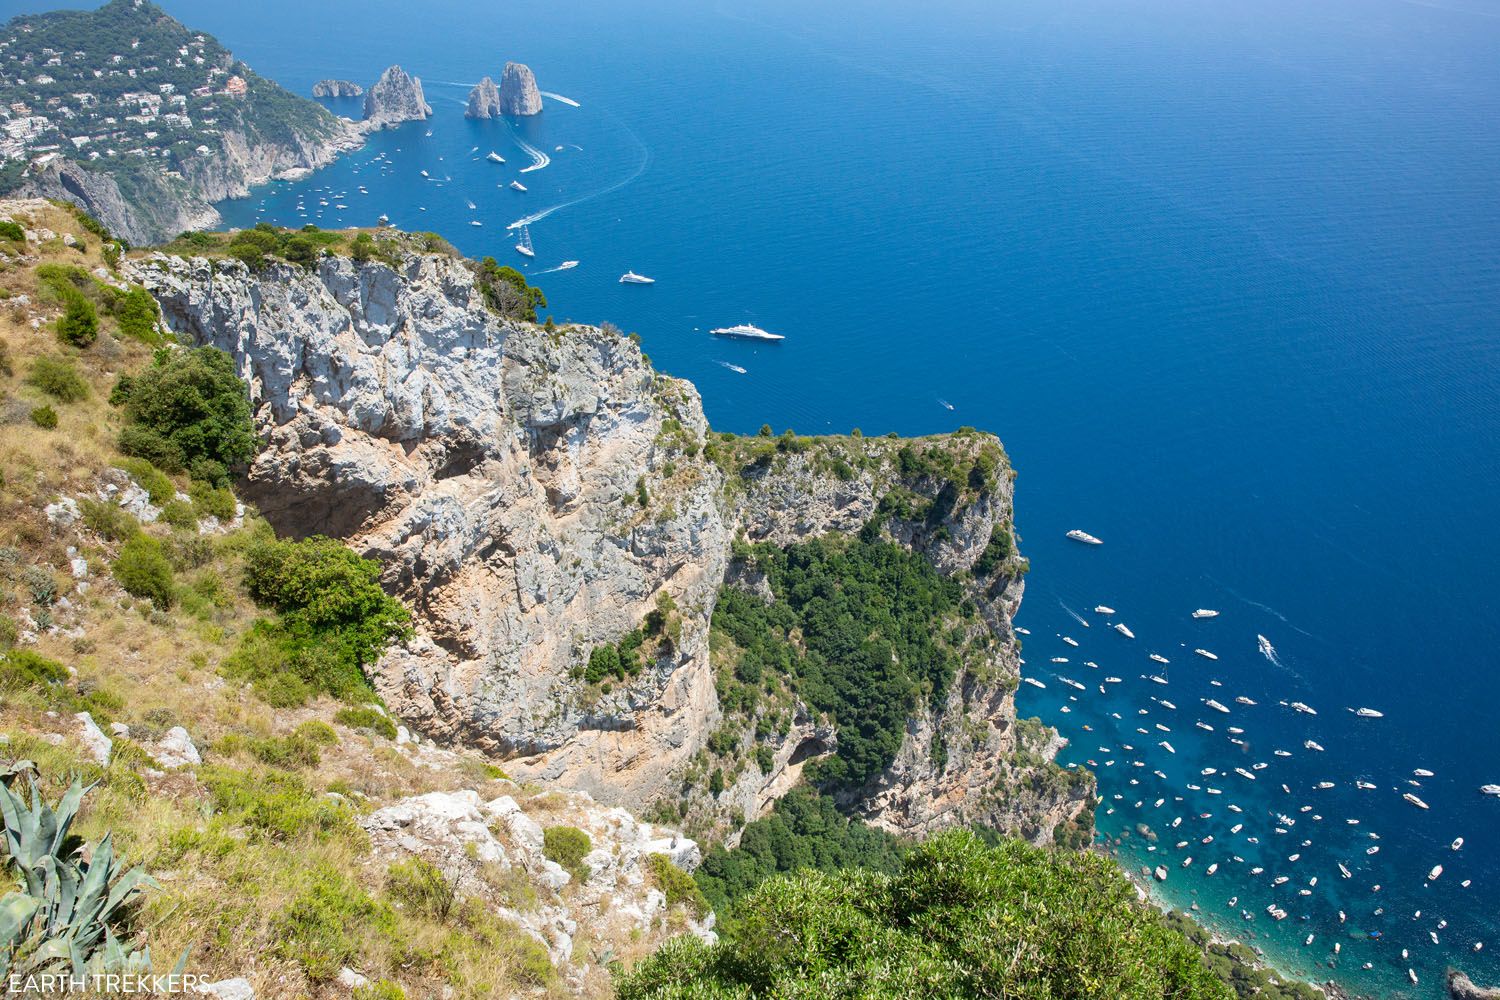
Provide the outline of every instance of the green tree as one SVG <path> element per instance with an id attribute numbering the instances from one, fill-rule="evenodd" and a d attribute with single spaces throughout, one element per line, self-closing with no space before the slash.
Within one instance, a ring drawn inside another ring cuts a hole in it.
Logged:
<path id="1" fill-rule="evenodd" d="M 157 352 L 153 365 L 139 375 L 121 378 L 111 396 L 111 402 L 124 406 L 127 424 L 120 436 L 121 451 L 146 459 L 168 472 L 189 471 L 196 477 L 218 485 L 227 480 L 229 469 L 248 461 L 259 447 L 254 435 L 247 389 L 228 354 L 210 346 L 189 350 L 165 349 Z"/>
<path id="2" fill-rule="evenodd" d="M 65 343 L 80 348 L 90 346 L 97 339 L 98 327 L 98 315 L 94 304 L 78 289 L 70 285 L 61 285 L 58 289 L 63 300 L 64 312 L 57 322 L 57 335 Z"/>

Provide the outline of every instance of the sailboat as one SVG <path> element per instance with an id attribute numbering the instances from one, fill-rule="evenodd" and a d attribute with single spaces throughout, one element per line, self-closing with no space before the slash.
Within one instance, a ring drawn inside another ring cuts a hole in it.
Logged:
<path id="1" fill-rule="evenodd" d="M 535 254 L 533 248 L 528 226 L 522 226 L 520 239 L 515 248 L 517 252 L 529 258 L 534 258 Z"/>

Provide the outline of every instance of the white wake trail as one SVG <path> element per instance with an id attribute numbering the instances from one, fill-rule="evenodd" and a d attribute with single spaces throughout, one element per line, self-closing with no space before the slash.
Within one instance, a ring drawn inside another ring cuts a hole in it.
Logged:
<path id="1" fill-rule="evenodd" d="M 551 92 L 540 91 L 541 96 L 551 99 L 575 108 L 581 107 L 580 103 L 562 95 Z"/>
<path id="2" fill-rule="evenodd" d="M 550 157 L 541 150 L 518 137 L 514 137 L 517 144 L 529 155 L 533 158 L 533 163 L 518 172 L 525 173 L 542 169 L 549 165 L 551 161 Z"/>
<path id="3" fill-rule="evenodd" d="M 637 145 L 641 153 L 641 160 L 633 171 L 626 177 L 604 188 L 581 197 L 550 206 L 530 215 L 514 221 L 507 226 L 507 230 L 513 230 L 541 221 L 558 211 L 578 205 L 614 192 L 628 185 L 641 176 L 649 166 L 651 159 L 650 151 L 629 126 L 614 116 L 610 115 Z"/>

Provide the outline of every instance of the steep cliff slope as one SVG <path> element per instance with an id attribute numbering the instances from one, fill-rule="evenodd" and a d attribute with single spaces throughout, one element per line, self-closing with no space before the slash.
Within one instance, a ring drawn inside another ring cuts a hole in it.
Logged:
<path id="1" fill-rule="evenodd" d="M 882 773 L 843 793 L 849 807 L 894 830 L 916 833 L 977 819 L 1042 840 L 1083 811 L 1092 786 L 1061 772 L 1048 758 L 1047 737 L 1021 739 L 1011 698 L 1018 676 L 1010 619 L 1020 598 L 1022 562 L 1010 542 L 1010 474 L 997 441 L 976 433 L 913 442 L 856 438 L 742 439 L 709 431 L 694 387 L 654 371 L 633 339 L 605 326 L 552 328 L 503 319 L 487 306 L 470 261 L 416 250 L 408 240 L 384 262 L 325 256 L 309 269 L 276 263 L 257 275 L 235 261 L 153 255 L 128 262 L 127 273 L 157 295 L 169 328 L 230 353 L 250 383 L 259 426 L 269 442 L 250 470 L 248 492 L 271 522 L 290 532 L 337 534 L 387 566 L 386 584 L 417 613 L 419 637 L 381 662 L 376 687 L 396 714 L 438 741 L 477 747 L 504 759 L 512 774 L 558 782 L 633 808 L 684 803 L 702 826 L 730 832 L 794 783 L 807 759 L 836 751 L 832 721 L 800 702 L 789 709 L 796 723 L 734 746 L 706 746 L 724 718 L 709 634 L 725 579 L 755 588 L 755 572 L 735 551 L 735 537 L 779 545 L 873 526 L 876 537 L 923 554 L 973 602 L 962 645 L 971 651 L 937 699 L 914 709 L 897 752 Z M 724 788 L 694 783 L 712 765 L 733 773 Z"/>

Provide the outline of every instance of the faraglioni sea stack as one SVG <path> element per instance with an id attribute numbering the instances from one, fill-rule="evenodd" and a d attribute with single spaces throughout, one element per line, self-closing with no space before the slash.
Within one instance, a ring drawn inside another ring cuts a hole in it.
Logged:
<path id="1" fill-rule="evenodd" d="M 500 93 L 495 83 L 489 76 L 485 76 L 469 93 L 466 117 L 474 119 L 489 119 L 502 115 Z"/>
<path id="2" fill-rule="evenodd" d="M 504 68 L 499 89 L 500 110 L 504 115 L 523 116 L 535 115 L 542 111 L 542 100 L 532 71 L 527 65 L 508 61 Z"/>
<path id="3" fill-rule="evenodd" d="M 365 92 L 362 86 L 352 81 L 337 79 L 324 79 L 315 84 L 312 90 L 312 95 L 317 98 L 352 98 L 362 96 Z"/>
<path id="4" fill-rule="evenodd" d="M 365 95 L 364 111 L 366 120 L 382 127 L 415 120 L 424 120 L 433 112 L 424 97 L 420 79 L 409 75 L 397 64 L 387 69 Z"/>

